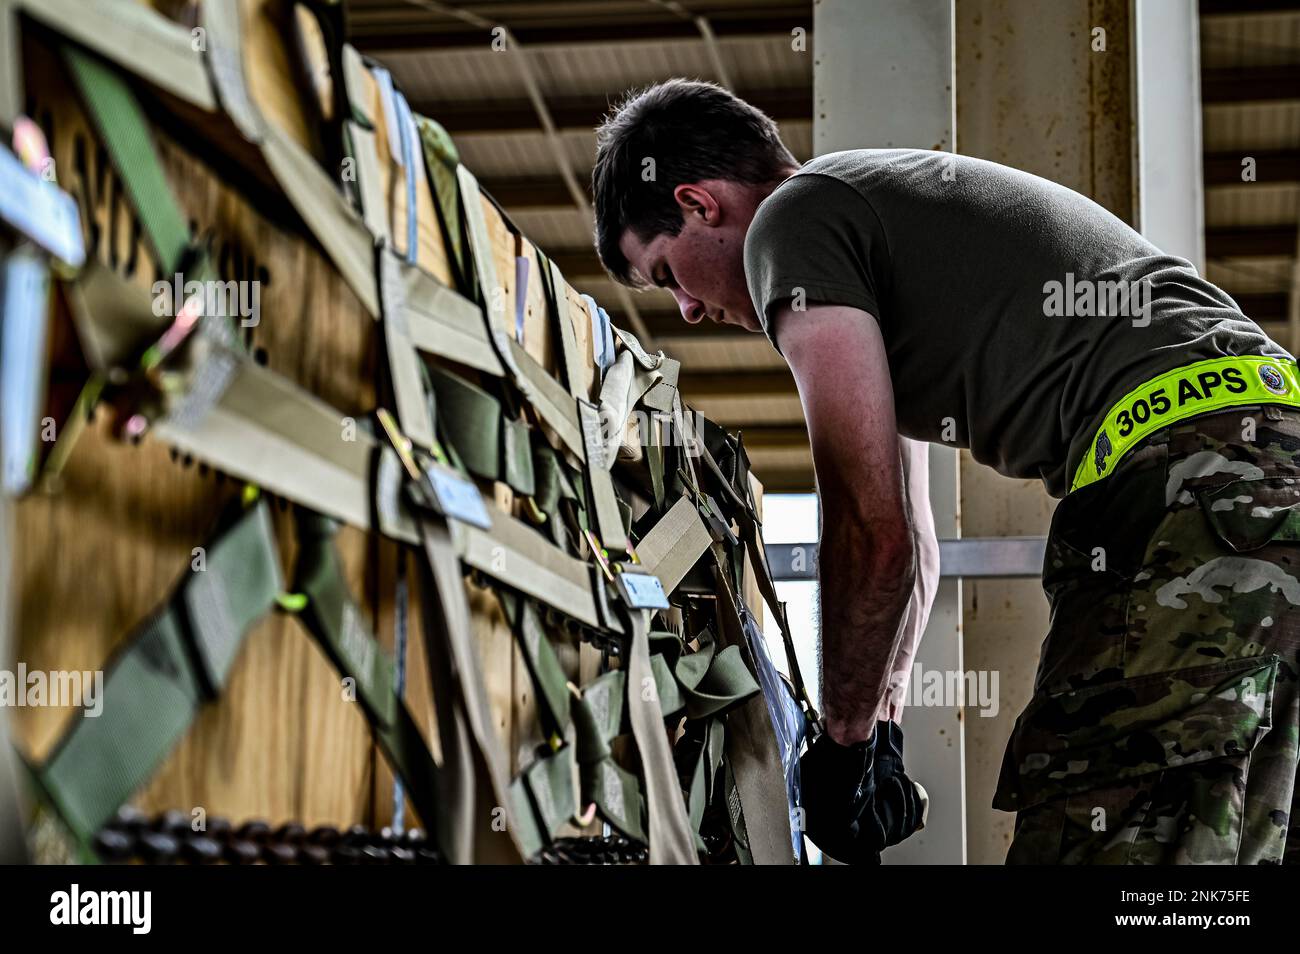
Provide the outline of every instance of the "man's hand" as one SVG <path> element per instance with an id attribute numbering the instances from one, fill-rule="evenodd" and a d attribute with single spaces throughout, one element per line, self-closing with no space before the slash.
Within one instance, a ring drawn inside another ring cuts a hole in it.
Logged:
<path id="1" fill-rule="evenodd" d="M 902 730 L 896 723 L 881 721 L 868 741 L 844 747 L 824 732 L 800 759 L 801 789 L 807 835 L 828 857 L 849 864 L 880 864 L 880 851 L 905 839 L 923 826 L 928 804 L 924 791 L 907 777 L 902 764 Z"/>

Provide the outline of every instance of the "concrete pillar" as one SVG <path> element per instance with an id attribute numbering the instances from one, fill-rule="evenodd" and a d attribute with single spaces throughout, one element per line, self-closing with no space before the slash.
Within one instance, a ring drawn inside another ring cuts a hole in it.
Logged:
<path id="1" fill-rule="evenodd" d="M 1123 219 L 1133 222 L 1133 155 L 1130 116 L 1129 0 L 1054 0 L 1047 12 L 1040 0 L 956 0 L 957 130 L 962 153 L 1013 166 L 1058 182 L 1093 198 Z M 973 580 L 966 583 L 963 609 L 965 664 L 971 670 L 997 676 L 996 714 L 969 701 L 965 711 L 967 825 L 970 863 L 1002 863 L 1011 838 L 1014 816 L 990 808 L 1001 760 L 1014 720 L 1029 699 L 1048 620 L 1046 600 L 1036 580 Z M 1037 481 L 1006 479 L 961 453 L 961 512 L 964 533 L 978 537 L 1046 534 L 1055 504 Z"/>
<path id="2" fill-rule="evenodd" d="M 814 7 L 814 154 L 846 149 L 889 146 L 953 150 L 955 130 L 953 0 L 816 0 Z M 908 709 L 905 716 L 907 768 L 932 794 L 928 829 L 885 853 L 885 863 L 963 863 L 966 858 L 962 713 L 958 707 Z M 961 581 L 944 580 L 916 661 L 926 671 L 962 672 Z M 931 447 L 931 501 L 940 538 L 960 535 L 957 455 L 949 447 Z"/>
<path id="3" fill-rule="evenodd" d="M 1204 271 L 1204 215 L 1198 10 L 1195 0 L 1134 0 L 1131 13 L 1133 30 L 1134 119 L 1136 132 L 1137 202 L 1136 228 L 1162 251 L 1189 259 L 1200 271 Z"/>

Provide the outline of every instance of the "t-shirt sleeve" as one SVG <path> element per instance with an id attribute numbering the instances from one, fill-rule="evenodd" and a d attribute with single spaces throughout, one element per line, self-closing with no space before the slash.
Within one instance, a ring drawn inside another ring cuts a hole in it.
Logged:
<path id="1" fill-rule="evenodd" d="M 818 174 L 798 174 L 785 182 L 759 207 L 745 240 L 744 257 L 747 287 L 763 329 L 779 352 L 772 314 L 782 302 L 843 305 L 862 309 L 879 319 L 879 263 L 888 253 L 883 229 L 870 203 L 852 186 L 836 178 Z"/>

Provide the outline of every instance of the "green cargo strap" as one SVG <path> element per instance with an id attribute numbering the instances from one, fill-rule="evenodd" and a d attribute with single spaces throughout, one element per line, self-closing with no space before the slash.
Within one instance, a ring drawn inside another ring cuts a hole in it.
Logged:
<path id="1" fill-rule="evenodd" d="M 40 788 L 84 848 L 121 804 L 146 782 L 189 727 L 200 704 L 220 695 L 247 631 L 272 608 L 282 588 L 279 559 L 268 506 L 263 500 L 244 512 L 205 548 L 203 569 L 190 568 L 165 605 L 143 622 L 119 651 L 105 680 L 99 717 L 76 719 L 43 764 L 32 769 Z"/>
<path id="2" fill-rule="evenodd" d="M 1131 390 L 1108 410 L 1074 475 L 1071 492 L 1109 476 L 1128 452 L 1152 433 L 1187 418 L 1233 406 L 1250 405 L 1279 405 L 1295 408 L 1300 406 L 1300 374 L 1294 361 L 1260 356 L 1241 356 L 1198 361 L 1159 375 Z"/>
<path id="3" fill-rule="evenodd" d="M 469 472 L 488 480 L 504 480 L 518 493 L 530 497 L 536 489 L 530 438 L 525 423 L 504 417 L 500 403 L 493 395 L 449 370 L 431 365 L 429 371 L 438 407 L 439 423 L 450 445 L 454 446 Z"/>
<path id="4" fill-rule="evenodd" d="M 467 294 L 468 285 L 461 230 L 462 216 L 456 169 L 460 163 L 458 152 L 451 138 L 443 127 L 434 120 L 417 115 L 415 119 L 424 151 L 425 165 L 437 203 L 444 239 L 449 250 L 458 289 Z"/>
<path id="5" fill-rule="evenodd" d="M 629 613 L 631 624 L 624 657 L 627 667 L 627 700 L 630 720 L 644 772 L 647 793 L 648 837 L 651 864 L 698 864 L 695 840 L 691 830 L 656 694 L 649 691 L 654 685 L 649 654 L 648 611 L 633 609 Z"/>
<path id="6" fill-rule="evenodd" d="M 65 45 L 63 54 L 80 93 L 163 273 L 170 276 L 182 269 L 190 243 L 189 225 L 177 202 L 157 156 L 146 117 L 129 86 L 119 73 L 76 46 Z"/>
<path id="7" fill-rule="evenodd" d="M 698 835 L 706 807 L 714 798 L 714 790 L 717 771 L 722 759 L 725 741 L 724 721 L 719 718 L 707 718 L 703 723 L 701 732 L 703 736 L 700 754 L 693 769 L 688 797 L 688 815 L 692 829 L 697 835 L 697 850 L 706 850 Z"/>
<path id="8" fill-rule="evenodd" d="M 541 419 L 579 459 L 585 456 L 583 436 L 576 411 L 564 388 L 505 330 L 500 315 L 503 304 L 502 287 L 498 283 L 491 239 L 488 233 L 477 181 L 468 169 L 459 165 L 457 172 L 464 223 L 477 280 L 476 291 L 483 305 L 482 323 L 507 376 L 528 405 L 532 406 Z"/>
<path id="9" fill-rule="evenodd" d="M 749 842 L 749 837 L 739 790 L 730 759 L 723 759 L 724 779 L 724 794 L 733 841 L 733 845 L 739 863 L 743 865 L 753 865 L 755 861 Z"/>
<path id="10" fill-rule="evenodd" d="M 574 700 L 572 710 L 576 734 L 577 756 L 581 774 L 583 803 L 595 803 L 602 817 L 611 825 L 630 838 L 645 842 L 644 802 L 639 781 L 613 760 L 610 742 L 620 735 L 626 694 L 626 673 L 616 670 L 599 676 L 581 690 L 581 697 Z"/>
<path id="11" fill-rule="evenodd" d="M 525 825 L 520 837 L 525 858 L 533 857 L 577 814 L 580 795 L 579 770 L 576 745 L 570 743 L 549 754 L 535 759 L 511 784 L 511 795 L 515 808 L 515 819 Z"/>
<path id="12" fill-rule="evenodd" d="M 727 646 L 719 651 L 715 639 L 705 630 L 697 637 L 701 644 L 699 650 L 688 652 L 682 637 L 668 631 L 652 631 L 649 635 L 652 662 L 660 662 L 671 674 L 686 715 L 689 719 L 699 719 L 722 714 L 760 691 L 760 687 L 748 669 L 738 646 Z M 677 711 L 664 705 L 664 715 Z"/>
<path id="13" fill-rule="evenodd" d="M 796 698 L 810 719 L 816 721 L 818 716 L 809 696 L 795 649 L 784 602 L 779 599 L 761 539 L 760 530 L 749 495 L 747 457 L 743 460 L 738 449 L 736 455 L 738 479 L 742 481 L 745 491 L 743 498 L 732 482 L 725 475 L 705 442 L 699 444 L 699 455 L 704 462 L 706 470 L 713 475 L 717 486 L 731 499 L 741 538 L 749 555 L 760 593 L 775 618 L 782 636 L 783 646 Z M 721 437 L 730 443 L 731 438 L 723 432 Z M 737 559 L 737 569 L 744 565 Z"/>
<path id="14" fill-rule="evenodd" d="M 546 524 L 553 542 L 567 552 L 572 552 L 571 539 L 560 513 L 561 500 L 573 501 L 575 507 L 579 505 L 579 496 L 567 471 L 567 466 L 556 451 L 544 444 L 537 448 L 534 460 L 535 482 L 534 502 L 547 519 Z"/>
<path id="15" fill-rule="evenodd" d="M 571 696 L 567 679 L 555 648 L 543 626 L 537 609 L 532 601 L 508 590 L 501 590 L 498 597 L 508 621 L 516 635 L 536 691 L 543 729 L 547 737 L 564 736 L 571 722 Z"/>
<path id="16" fill-rule="evenodd" d="M 440 772 L 405 702 L 395 694 L 393 660 L 372 636 L 347 588 L 334 539 L 340 526 L 335 521 L 300 506 L 296 510 L 299 550 L 294 589 L 307 597 L 306 606 L 298 612 L 300 618 L 342 677 L 354 679 L 359 700 L 378 742 L 424 825 L 434 831 L 438 817 Z"/>

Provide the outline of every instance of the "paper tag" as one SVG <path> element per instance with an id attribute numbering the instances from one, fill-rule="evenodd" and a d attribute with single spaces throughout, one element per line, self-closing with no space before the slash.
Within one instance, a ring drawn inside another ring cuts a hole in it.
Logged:
<path id="1" fill-rule="evenodd" d="M 593 359 L 596 365 L 602 372 L 614 362 L 614 352 L 613 339 L 608 317 L 591 296 L 583 294 L 582 298 L 587 307 L 591 325 L 592 336 Z"/>
<path id="2" fill-rule="evenodd" d="M 404 166 L 403 156 L 401 150 L 401 135 L 395 99 L 396 93 L 390 72 L 382 67 L 373 67 L 371 72 L 379 87 L 390 156 L 392 162 L 400 167 Z"/>
<path id="3" fill-rule="evenodd" d="M 77 205 L 74 199 L 56 185 L 24 167 L 8 148 L 0 146 L 0 217 L 58 259 L 74 267 L 80 267 L 86 260 Z"/>
<path id="4" fill-rule="evenodd" d="M 440 509 L 447 516 L 483 529 L 491 529 L 492 522 L 478 488 L 471 482 L 450 469 L 435 464 L 426 470 Z"/>
<path id="5" fill-rule="evenodd" d="M 660 579 L 652 574 L 625 571 L 618 574 L 616 578 L 620 585 L 623 595 L 631 607 L 639 609 L 668 609 L 670 605 Z"/>
<path id="6" fill-rule="evenodd" d="M 0 431 L 4 436 L 0 485 L 6 493 L 18 495 L 28 488 L 35 473 L 39 431 L 41 427 L 49 292 L 49 263 L 36 249 L 29 247 L 11 255 L 0 263 L 0 344 Z"/>
<path id="7" fill-rule="evenodd" d="M 528 284 L 530 271 L 530 259 L 525 256 L 517 256 L 516 261 L 516 297 L 515 334 L 516 340 L 520 345 L 524 344 L 525 330 L 525 322 Z"/>

